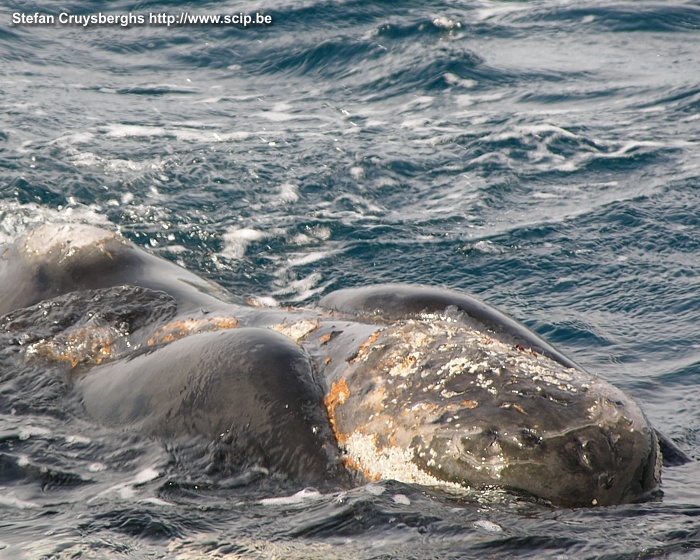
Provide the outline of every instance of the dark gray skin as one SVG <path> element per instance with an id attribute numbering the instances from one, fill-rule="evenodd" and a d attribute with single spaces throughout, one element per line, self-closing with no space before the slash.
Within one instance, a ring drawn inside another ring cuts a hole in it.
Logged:
<path id="1" fill-rule="evenodd" d="M 74 383 L 88 413 L 102 423 L 167 438 L 200 435 L 234 441 L 253 461 L 305 483 L 332 482 L 343 486 L 353 479 L 339 461 L 371 478 L 389 478 L 454 488 L 499 486 L 566 506 L 608 505 L 645 499 L 658 488 L 661 464 L 656 435 L 635 403 L 620 391 L 585 371 L 520 324 L 473 297 L 442 289 L 390 285 L 341 290 L 322 298 L 319 311 L 252 308 L 237 304 L 223 289 L 136 247 L 119 236 L 90 226 L 49 225 L 38 228 L 0 252 L 0 313 L 13 312 L 51 298 L 55 308 L 80 301 L 80 293 L 90 294 L 90 305 L 104 296 L 124 298 L 135 290 L 139 298 L 170 298 L 176 307 L 175 319 L 192 319 L 211 326 L 212 318 L 235 317 L 236 328 L 194 327 L 168 338 L 173 316 L 152 314 L 142 321 L 120 320 L 118 329 L 107 326 L 111 355 L 103 357 L 103 347 L 93 341 L 94 325 L 117 321 L 110 314 L 67 326 L 65 331 L 37 344 L 38 353 L 54 360 L 65 359 L 65 347 L 84 349 L 86 356 L 72 357 Z"/>
<path id="2" fill-rule="evenodd" d="M 322 402 L 323 392 L 321 385 L 314 377 L 311 363 L 307 354 L 287 337 L 267 329 L 243 327 L 193 335 L 119 361 L 96 367 L 87 375 L 78 377 L 74 385 L 81 392 L 87 412 L 101 423 L 117 426 L 129 426 L 141 432 L 167 438 L 201 434 L 228 441 L 245 455 L 246 461 L 261 464 L 285 473 L 296 480 L 312 484 L 334 479 L 340 481 L 346 478 Z"/>
<path id="3" fill-rule="evenodd" d="M 181 312 L 202 307 L 219 307 L 230 298 L 230 294 L 217 285 L 202 279 L 181 267 L 141 250 L 120 236 L 92 226 L 53 224 L 34 229 L 13 244 L 0 248 L 0 256 L 2 285 L 0 289 L 0 315 L 24 307 L 73 291 L 112 287 L 118 285 L 134 285 L 164 291 L 176 299 Z"/>
<path id="4" fill-rule="evenodd" d="M 512 338 L 513 344 L 520 344 L 552 359 L 567 367 L 577 368 L 579 366 L 518 322 L 474 297 L 446 289 L 393 284 L 336 290 L 322 298 L 318 305 L 324 308 L 359 317 L 393 320 L 415 319 L 431 313 L 443 314 L 448 307 L 464 313 L 462 320 L 470 323 L 476 328 L 485 328 L 492 332 Z"/>

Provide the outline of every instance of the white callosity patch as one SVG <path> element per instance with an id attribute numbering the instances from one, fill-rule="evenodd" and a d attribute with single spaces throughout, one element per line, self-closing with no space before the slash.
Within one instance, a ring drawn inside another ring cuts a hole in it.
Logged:
<path id="1" fill-rule="evenodd" d="M 299 342 L 315 330 L 319 328 L 320 324 L 319 322 L 314 320 L 303 319 L 293 323 L 284 323 L 272 325 L 269 328 L 286 336 L 292 339 L 296 342 Z"/>
<path id="2" fill-rule="evenodd" d="M 357 462 L 370 478 L 397 480 L 401 482 L 418 484 L 449 489 L 457 493 L 464 493 L 467 489 L 458 484 L 447 483 L 431 475 L 418 467 L 413 461 L 413 450 L 409 447 L 404 449 L 399 447 L 379 447 L 372 435 L 354 432 L 347 440 L 344 446 L 347 457 Z"/>

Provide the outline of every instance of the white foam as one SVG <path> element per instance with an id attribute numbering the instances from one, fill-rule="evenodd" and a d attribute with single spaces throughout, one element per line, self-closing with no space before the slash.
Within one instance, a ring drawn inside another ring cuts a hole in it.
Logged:
<path id="1" fill-rule="evenodd" d="M 474 102 L 485 103 L 496 101 L 499 101 L 508 95 L 504 92 L 495 92 L 493 93 L 476 95 L 474 94 L 463 94 L 454 96 L 455 101 L 459 104 L 465 106 L 469 106 L 474 104 Z"/>
<path id="2" fill-rule="evenodd" d="M 139 503 L 154 504 L 152 505 L 167 506 L 173 506 L 173 503 L 154 497 L 150 497 L 139 501 L 141 502 Z"/>
<path id="3" fill-rule="evenodd" d="M 208 97 L 210 98 L 205 98 L 195 101 L 194 100 L 194 104 L 203 104 L 218 103 L 224 98 L 220 97 Z"/>
<path id="4" fill-rule="evenodd" d="M 395 494 L 392 498 L 395 503 L 402 505 L 410 505 L 411 503 L 410 499 L 405 495 L 403 494 Z"/>
<path id="5" fill-rule="evenodd" d="M 365 177 L 365 173 L 364 169 L 360 166 L 354 166 L 349 169 L 349 171 L 350 175 L 357 181 L 362 181 Z"/>
<path id="6" fill-rule="evenodd" d="M 161 476 L 159 471 L 153 468 L 149 467 L 140 471 L 129 480 L 125 482 L 114 485 L 100 492 L 87 502 L 92 502 L 107 495 L 114 494 L 118 495 L 121 499 L 130 500 L 137 494 L 135 488 L 156 479 Z"/>
<path id="7" fill-rule="evenodd" d="M 133 478 L 131 483 L 135 485 L 141 485 L 151 481 L 159 477 L 160 473 L 156 469 L 150 468 L 146 468 L 141 471 Z"/>
<path id="8" fill-rule="evenodd" d="M 260 500 L 260 503 L 264 505 L 291 505 L 303 503 L 311 501 L 316 501 L 325 497 L 318 490 L 311 488 L 306 488 L 290 496 L 284 497 L 268 498 Z"/>
<path id="9" fill-rule="evenodd" d="M 134 498 L 136 494 L 134 489 L 132 486 L 124 485 L 114 486 L 113 489 L 122 500 L 130 501 Z"/>
<path id="10" fill-rule="evenodd" d="M 59 137 L 50 142 L 50 144 L 55 144 L 61 146 L 70 146 L 76 144 L 89 143 L 93 142 L 94 138 L 94 134 L 90 132 L 75 132 L 77 133 L 66 134 Z"/>
<path id="11" fill-rule="evenodd" d="M 482 520 L 478 520 L 474 522 L 474 526 L 484 530 L 491 533 L 499 533 L 503 532 L 503 528 L 499 525 L 495 523 L 488 520 Z"/>
<path id="12" fill-rule="evenodd" d="M 369 493 L 373 495 L 378 496 L 384 494 L 386 490 L 384 486 L 377 484 L 369 484 L 365 486 L 365 490 Z"/>
<path id="13" fill-rule="evenodd" d="M 285 183 L 280 185 L 279 200 L 284 203 L 288 203 L 295 202 L 299 200 L 299 188 L 297 185 L 290 183 Z"/>
<path id="14" fill-rule="evenodd" d="M 34 502 L 23 500 L 15 496 L 14 492 L 7 493 L 5 487 L 0 487 L 0 507 L 5 507 L 17 509 L 33 509 L 41 507 L 40 505 Z"/>
<path id="15" fill-rule="evenodd" d="M 279 102 L 274 104 L 272 110 L 275 111 L 288 111 L 292 109 L 293 107 L 289 103 L 283 102 Z"/>
<path id="16" fill-rule="evenodd" d="M 517 12 L 521 12 L 531 8 L 526 5 L 520 5 L 508 3 L 506 4 L 500 4 L 490 3 L 486 7 L 478 8 L 470 13 L 471 18 L 475 21 L 485 21 Z"/>
<path id="17" fill-rule="evenodd" d="M 269 237 L 269 234 L 252 228 L 242 228 L 230 230 L 223 234 L 222 238 L 224 242 L 224 248 L 220 253 L 222 256 L 233 259 L 239 259 L 243 257 L 250 243 L 254 241 L 259 241 Z"/>
<path id="18" fill-rule="evenodd" d="M 248 303 L 256 307 L 279 307 L 280 303 L 274 298 L 270 296 L 254 296 Z"/>
<path id="19" fill-rule="evenodd" d="M 451 30 L 454 29 L 458 29 L 462 27 L 462 24 L 458 21 L 452 20 L 444 16 L 440 16 L 433 19 L 433 24 L 437 27 Z"/>
<path id="20" fill-rule="evenodd" d="M 461 87 L 468 88 L 473 88 L 478 85 L 478 81 L 471 79 L 463 78 L 451 72 L 447 72 L 443 76 L 446 82 L 451 85 L 457 85 Z"/>
<path id="21" fill-rule="evenodd" d="M 336 251 L 315 251 L 308 253 L 299 255 L 299 254 L 292 255 L 288 260 L 289 267 L 301 266 L 320 261 L 338 252 Z"/>
<path id="22" fill-rule="evenodd" d="M 288 284 L 274 292 L 273 295 L 283 295 L 298 294 L 290 300 L 297 302 L 308 300 L 315 295 L 324 291 L 325 286 L 318 286 L 322 279 L 321 273 L 314 272 L 301 279 L 290 282 Z"/>
<path id="23" fill-rule="evenodd" d="M 480 240 L 472 245 L 472 248 L 482 253 L 487 254 L 500 254 L 505 252 L 504 248 L 495 244 L 489 240 Z"/>
<path id="24" fill-rule="evenodd" d="M 317 241 L 327 241 L 332 235 L 330 228 L 323 226 L 317 226 L 312 228 L 308 229 L 306 233 L 299 233 L 289 239 L 289 242 L 296 245 L 308 245 Z"/>
<path id="25" fill-rule="evenodd" d="M 283 122 L 301 118 L 301 116 L 283 112 L 279 111 L 263 111 L 256 114 L 256 116 L 266 119 L 273 122 Z"/>
<path id="26" fill-rule="evenodd" d="M 90 438 L 85 437 L 80 435 L 70 435 L 65 437 L 66 443 L 71 444 L 86 445 L 91 442 Z"/>
<path id="27" fill-rule="evenodd" d="M 548 134 L 571 139 L 580 138 L 577 135 L 563 128 L 548 124 L 535 124 L 533 125 L 527 125 L 519 126 L 503 132 L 495 133 L 488 135 L 485 140 L 490 141 L 503 141 L 520 140 L 526 137 L 535 138 L 539 140 Z"/>
<path id="28" fill-rule="evenodd" d="M 19 433 L 19 440 L 25 440 L 29 439 L 33 437 L 45 437 L 51 435 L 51 430 L 41 427 L 30 426 L 26 427 L 20 428 Z"/>
<path id="29" fill-rule="evenodd" d="M 532 198 L 539 199 L 558 199 L 565 198 L 564 196 L 556 193 L 539 191 L 534 191 L 531 195 Z"/>
<path id="30" fill-rule="evenodd" d="M 308 245 L 313 242 L 313 238 L 306 234 L 302 233 L 299 233 L 289 239 L 289 242 L 296 245 Z"/>
<path id="31" fill-rule="evenodd" d="M 183 127 L 179 128 L 168 128 L 152 126 L 114 124 L 106 126 L 106 136 L 112 138 L 152 138 L 173 137 L 179 140 L 188 141 L 211 142 L 228 142 L 246 140 L 250 135 L 248 132 L 238 131 L 228 133 L 224 133 L 220 131 L 196 129 Z"/>
<path id="32" fill-rule="evenodd" d="M 135 171 L 140 171 L 153 168 L 158 165 L 150 161 L 140 162 L 136 162 L 131 160 L 119 159 L 118 158 L 106 159 L 91 152 L 81 152 L 71 156 L 68 158 L 71 163 L 77 167 L 92 168 L 98 168 L 117 173 Z"/>

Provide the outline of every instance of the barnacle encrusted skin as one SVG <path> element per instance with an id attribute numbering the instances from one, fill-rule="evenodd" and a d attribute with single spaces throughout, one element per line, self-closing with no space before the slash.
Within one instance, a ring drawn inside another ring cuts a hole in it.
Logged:
<path id="1" fill-rule="evenodd" d="M 616 482 L 637 477 L 636 466 L 625 467 L 625 454 L 649 454 L 652 437 L 645 418 L 631 399 L 604 381 L 581 370 L 567 367 L 527 349 L 455 321 L 435 319 L 402 321 L 374 332 L 363 344 L 333 386 L 343 388 L 342 399 L 335 400 L 330 419 L 349 465 L 362 471 L 369 479 L 390 478 L 413 483 L 465 488 L 500 485 L 544 497 L 558 498 L 561 491 L 559 482 L 549 483 L 548 478 L 570 478 L 572 502 L 606 503 L 620 501 L 628 485 Z"/>

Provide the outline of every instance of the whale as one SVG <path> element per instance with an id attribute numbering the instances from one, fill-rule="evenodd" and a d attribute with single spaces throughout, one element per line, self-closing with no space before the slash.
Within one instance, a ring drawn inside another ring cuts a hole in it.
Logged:
<path id="1" fill-rule="evenodd" d="M 454 495 L 495 488 L 561 507 L 605 506 L 659 498 L 662 464 L 679 464 L 687 460 L 680 449 L 653 428 L 635 401 L 610 383 L 590 373 L 519 322 L 477 298 L 447 288 L 392 284 L 344 288 L 326 295 L 313 307 L 285 308 L 256 306 L 183 268 L 138 247 L 114 231 L 83 224 L 41 224 L 0 249 L 0 328 L 21 351 L 17 368 L 28 362 L 63 372 L 86 417 L 99 424 L 167 440 L 201 437 L 220 443 L 236 465 L 255 465 L 301 484 L 340 488 L 385 479 L 441 489 Z"/>

